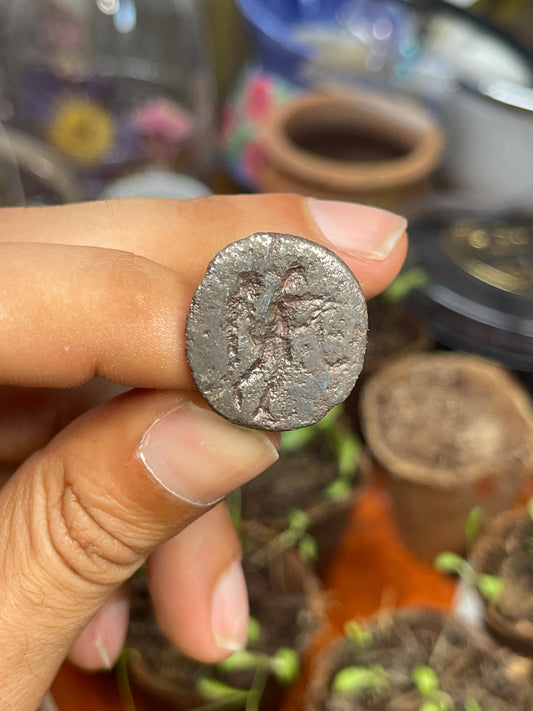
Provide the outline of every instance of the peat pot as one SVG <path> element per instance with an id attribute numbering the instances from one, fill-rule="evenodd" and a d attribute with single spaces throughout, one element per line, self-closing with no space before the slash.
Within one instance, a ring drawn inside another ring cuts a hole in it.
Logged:
<path id="1" fill-rule="evenodd" d="M 324 611 L 323 593 L 315 576 L 300 558 L 295 549 L 284 550 L 281 554 L 258 563 L 256 558 L 268 541 L 261 526 L 254 526 L 240 532 L 245 534 L 243 566 L 248 587 L 251 613 L 260 624 L 260 634 L 247 646 L 250 651 L 272 655 L 281 648 L 289 647 L 300 657 L 307 652 L 313 637 L 323 621 Z M 127 659 L 131 681 L 156 702 L 158 711 L 189 711 L 212 703 L 198 686 L 199 679 L 208 679 L 217 684 L 222 683 L 241 690 L 249 690 L 254 682 L 254 671 L 223 671 L 215 664 L 203 664 L 183 655 L 163 635 L 159 629 L 149 595 L 146 576 L 133 577 L 132 607 L 126 646 L 137 651 Z M 278 706 L 285 689 L 272 675 L 265 682 L 259 708 L 263 711 L 270 711 Z M 220 699 L 209 708 L 233 708 L 228 699 Z"/>
<path id="2" fill-rule="evenodd" d="M 504 512 L 495 518 L 477 542 L 472 553 L 472 563 L 476 570 L 482 573 L 498 576 L 503 582 L 501 594 L 494 599 L 484 601 L 486 625 L 497 640 L 519 653 L 533 657 L 533 521 L 525 510 L 519 509 Z"/>
<path id="3" fill-rule="evenodd" d="M 489 517 L 507 507 L 515 499 L 527 474 L 533 472 L 533 412 L 531 402 L 524 388 L 501 366 L 462 353 L 437 351 L 403 358 L 393 362 L 367 381 L 361 400 L 361 421 L 368 446 L 375 458 L 386 470 L 395 519 L 403 541 L 416 555 L 431 561 L 440 552 L 446 550 L 464 552 L 466 543 L 463 528 L 465 520 L 474 506 L 482 506 Z"/>
<path id="4" fill-rule="evenodd" d="M 470 627 L 460 620 L 429 609 L 419 608 L 407 608 L 393 611 L 383 610 L 364 625 L 366 640 L 341 639 L 327 647 L 317 661 L 307 693 L 305 711 L 419 711 L 423 708 L 460 709 L 466 708 L 497 709 L 501 711 L 531 711 L 531 690 L 533 682 L 533 667 L 530 661 L 522 659 L 502 648 L 498 648 L 479 628 Z M 379 674 L 384 681 L 370 688 L 361 684 L 358 691 L 350 691 L 346 683 L 339 685 L 334 681 L 340 671 L 355 666 L 361 680 L 361 669 L 368 670 L 370 678 Z M 420 665 L 431 668 L 438 686 L 431 700 L 424 698 L 414 683 L 413 672 Z M 448 696 L 448 704 L 443 703 Z"/>

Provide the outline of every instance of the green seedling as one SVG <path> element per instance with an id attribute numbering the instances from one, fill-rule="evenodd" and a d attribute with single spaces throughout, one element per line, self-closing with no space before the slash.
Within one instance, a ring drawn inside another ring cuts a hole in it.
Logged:
<path id="1" fill-rule="evenodd" d="M 197 681 L 196 690 L 205 698 L 209 700 L 207 704 L 197 707 L 196 711 L 211 709 L 228 708 L 240 708 L 246 711 L 257 711 L 262 697 L 267 680 L 270 676 L 274 678 L 282 685 L 288 686 L 298 678 L 300 667 L 300 660 L 298 654 L 292 649 L 285 647 L 281 647 L 272 655 L 248 649 L 236 651 L 229 657 L 216 665 L 217 670 L 225 675 L 238 672 L 248 671 L 253 672 L 253 680 L 249 689 L 237 688 L 219 680 L 204 676 Z M 248 644 L 256 642 L 261 634 L 261 625 L 256 618 L 250 617 L 248 629 Z"/>
<path id="2" fill-rule="evenodd" d="M 280 534 L 281 542 L 284 548 L 295 547 L 304 562 L 312 562 L 316 560 L 318 551 L 316 541 L 308 532 L 311 522 L 309 515 L 301 509 L 293 509 L 288 515 L 288 524 L 286 530 Z"/>
<path id="3" fill-rule="evenodd" d="M 345 500 L 350 494 L 355 476 L 358 468 L 362 445 L 359 439 L 347 426 L 342 418 L 343 406 L 338 404 L 322 420 L 311 426 L 288 432 L 282 433 L 281 452 L 288 453 L 300 450 L 309 444 L 319 435 L 325 435 L 334 453 L 336 459 L 338 475 L 336 479 L 328 485 L 324 492 L 325 499 L 332 501 Z"/>
<path id="4" fill-rule="evenodd" d="M 242 492 L 240 487 L 227 494 L 225 501 L 231 518 L 236 529 L 240 531 L 242 522 Z"/>
<path id="5" fill-rule="evenodd" d="M 258 641 L 261 635 L 261 625 L 259 621 L 254 616 L 250 615 L 249 617 L 248 624 L 247 639 L 248 645 L 252 644 Z"/>
<path id="6" fill-rule="evenodd" d="M 390 684 L 389 675 L 381 665 L 373 665 L 368 667 L 362 666 L 354 666 L 346 667 L 339 671 L 335 676 L 332 683 L 331 689 L 333 693 L 341 695 L 354 695 L 366 692 L 377 696 L 386 687 Z"/>
<path id="7" fill-rule="evenodd" d="M 457 554 L 450 552 L 443 552 L 436 557 L 434 564 L 437 569 L 442 572 L 458 575 L 466 585 L 475 587 L 486 600 L 495 600 L 503 593 L 503 582 L 499 577 L 492 575 L 477 572 L 469 562 Z"/>
<path id="8" fill-rule="evenodd" d="M 299 676 L 299 657 L 295 651 L 286 647 L 280 647 L 273 655 L 269 655 L 259 652 L 248 650 L 240 650 L 235 652 L 229 657 L 217 665 L 218 669 L 223 672 L 227 673 L 256 670 L 262 668 L 266 670 L 282 685 L 290 685 Z"/>
<path id="9" fill-rule="evenodd" d="M 376 697 L 393 682 L 390 674 L 380 665 L 373 665 L 369 666 L 354 666 L 346 667 L 338 672 L 334 677 L 331 688 L 333 693 L 341 695 L 354 695 L 366 693 Z M 437 674 L 432 668 L 424 665 L 416 665 L 411 672 L 411 679 L 421 698 L 419 711 L 454 711 L 454 701 L 446 692 L 442 691 Z"/>
<path id="10" fill-rule="evenodd" d="M 288 453 L 301 450 L 314 440 L 319 433 L 328 433 L 334 430 L 338 420 L 342 413 L 343 407 L 339 405 L 331 409 L 319 422 L 312 425 L 294 430 L 282 433 L 281 444 L 280 449 L 281 453 Z"/>
<path id="11" fill-rule="evenodd" d="M 331 688 L 334 693 L 345 695 L 349 695 L 367 692 L 376 695 L 389 684 L 389 677 L 382 665 L 373 665 L 371 666 L 350 666 L 340 670 L 334 677 Z M 344 625 L 344 633 L 347 640 L 360 650 L 367 649 L 373 642 L 372 632 L 354 620 L 349 620 Z"/>
<path id="12" fill-rule="evenodd" d="M 355 644 L 358 648 L 363 649 L 367 648 L 372 644 L 373 638 L 371 631 L 353 620 L 350 620 L 344 624 L 344 633 L 346 638 Z"/>
<path id="13" fill-rule="evenodd" d="M 441 690 L 438 675 L 431 667 L 424 665 L 418 665 L 413 668 L 411 678 L 418 692 L 422 698 L 422 702 L 418 711 L 453 711 L 455 707 L 453 700 L 447 693 Z"/>
<path id="14" fill-rule="evenodd" d="M 197 708 L 196 711 L 220 708 L 242 708 L 246 711 L 258 711 L 260 702 L 269 676 L 273 676 L 281 685 L 290 685 L 299 675 L 299 657 L 293 649 L 281 647 L 273 655 L 247 650 L 239 650 L 217 665 L 219 671 L 226 674 L 245 671 L 254 671 L 253 682 L 249 689 L 241 689 L 215 679 L 205 677 L 198 680 L 196 690 L 210 702 Z"/>
<path id="15" fill-rule="evenodd" d="M 464 530 L 468 552 L 470 551 L 481 533 L 483 526 L 485 514 L 483 507 L 479 506 L 475 506 L 470 512 L 464 524 Z"/>
<path id="16" fill-rule="evenodd" d="M 197 707 L 195 711 L 207 711 L 207 709 L 232 708 L 246 708 L 250 695 L 250 691 L 237 688 L 215 679 L 206 677 L 201 677 L 196 684 L 196 691 L 203 697 L 210 700 L 210 702 Z"/>
<path id="17" fill-rule="evenodd" d="M 134 700 L 129 676 L 128 667 L 129 660 L 133 657 L 140 658 L 140 652 L 133 648 L 127 647 L 123 647 L 115 666 L 115 671 L 118 689 L 124 711 L 137 711 Z"/>
<path id="18" fill-rule="evenodd" d="M 382 293 L 381 298 L 388 303 L 398 303 L 402 301 L 413 291 L 421 288 L 427 284 L 428 280 L 428 275 L 426 271 L 420 267 L 412 267 L 400 273 L 386 289 Z"/>
<path id="19" fill-rule="evenodd" d="M 287 516 L 287 527 L 280 533 L 274 537 L 266 544 L 250 556 L 250 560 L 254 563 L 260 565 L 270 559 L 279 555 L 290 548 L 295 548 L 303 561 L 311 563 L 316 560 L 318 552 L 316 541 L 308 531 L 311 524 L 311 520 L 308 514 L 302 510 L 298 509 L 292 509 Z"/>
<path id="20" fill-rule="evenodd" d="M 497 599 L 503 593 L 503 582 L 498 576 L 480 573 L 464 558 L 454 552 L 443 552 L 435 558 L 434 565 L 439 571 L 459 576 L 466 586 L 474 587 L 488 601 Z M 484 519 L 484 511 L 482 507 L 476 506 L 470 512 L 464 524 L 464 531 L 468 550 L 470 550 L 482 531 Z"/>

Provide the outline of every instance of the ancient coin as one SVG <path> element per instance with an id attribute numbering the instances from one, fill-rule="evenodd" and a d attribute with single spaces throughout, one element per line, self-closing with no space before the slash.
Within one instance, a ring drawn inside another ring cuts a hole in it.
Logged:
<path id="1" fill-rule="evenodd" d="M 367 336 L 367 315 L 366 304 L 358 282 L 344 262 L 327 248 L 301 237 L 276 233 L 258 233 L 230 244 L 214 257 L 193 298 L 187 320 L 186 353 L 197 388 L 216 412 L 237 424 L 269 430 L 290 430 L 315 423 L 351 392 L 363 365 Z"/>

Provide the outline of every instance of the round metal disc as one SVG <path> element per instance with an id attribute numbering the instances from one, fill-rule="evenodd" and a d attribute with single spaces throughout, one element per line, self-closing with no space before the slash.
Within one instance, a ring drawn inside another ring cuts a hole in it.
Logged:
<path id="1" fill-rule="evenodd" d="M 188 361 L 198 389 L 215 411 L 237 424 L 269 430 L 290 430 L 315 423 L 351 392 L 363 365 L 367 336 L 367 315 L 366 304 L 358 282 L 343 261 L 328 249 L 314 242 L 292 235 L 273 233 L 257 233 L 229 245 L 215 256 L 193 298 L 187 320 L 186 347 Z"/>

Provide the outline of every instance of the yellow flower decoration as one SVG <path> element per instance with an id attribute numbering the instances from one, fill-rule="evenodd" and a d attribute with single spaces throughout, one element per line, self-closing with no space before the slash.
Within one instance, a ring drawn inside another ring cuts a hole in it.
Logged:
<path id="1" fill-rule="evenodd" d="M 68 156 L 82 164 L 92 165 L 98 162 L 110 148 L 114 140 L 115 134 L 115 127 L 111 114 L 99 104 L 86 98 L 74 97 L 62 98 L 53 120 L 49 125 L 47 131 L 49 141 Z"/>

